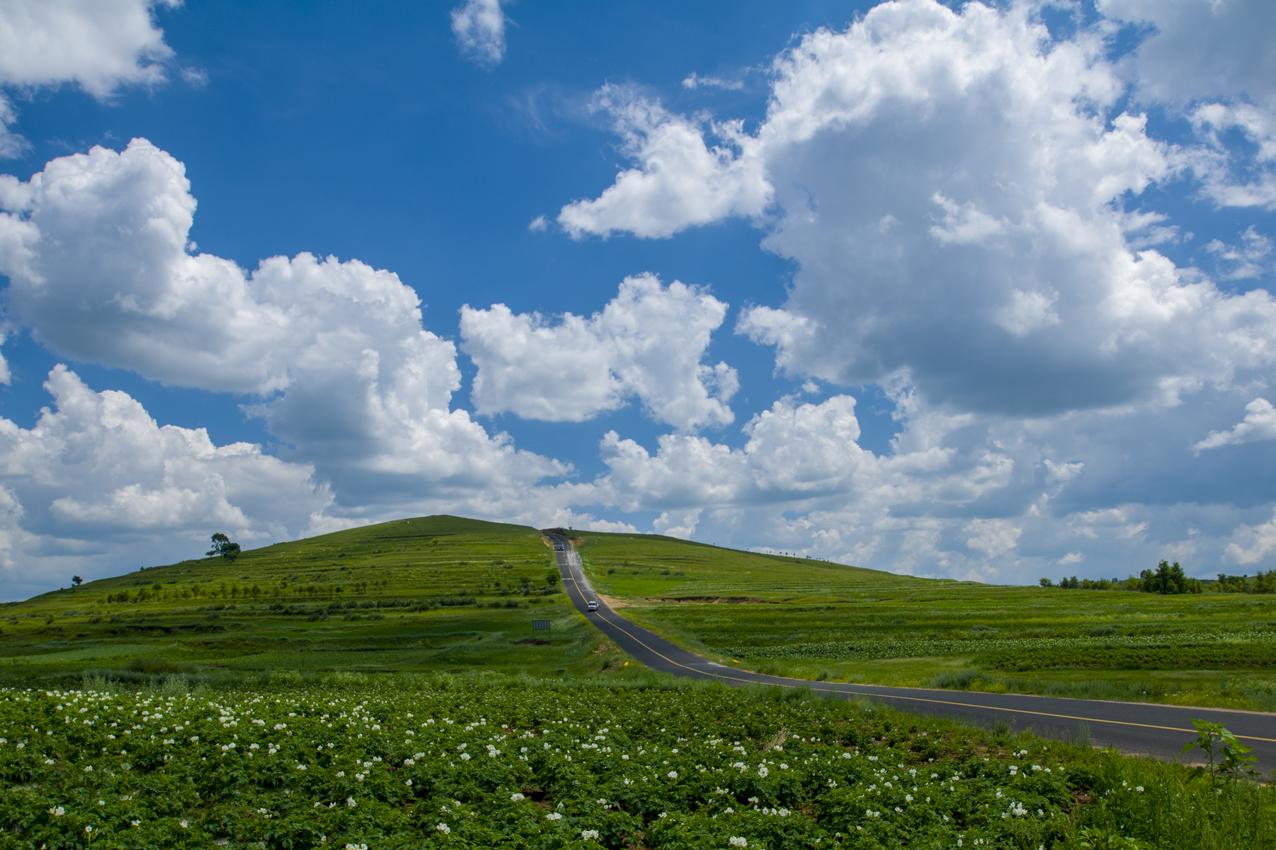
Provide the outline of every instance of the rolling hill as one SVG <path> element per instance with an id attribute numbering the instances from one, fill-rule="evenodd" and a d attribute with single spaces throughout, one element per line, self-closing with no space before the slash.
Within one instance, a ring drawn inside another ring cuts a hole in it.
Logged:
<path id="1" fill-rule="evenodd" d="M 557 574 L 542 536 L 532 528 L 442 516 L 388 522 L 247 551 L 234 561 L 207 558 L 140 570 L 0 607 L 0 682 L 30 684 L 78 679 L 82 674 L 141 680 L 175 673 L 226 678 L 252 671 L 291 675 L 308 671 L 423 671 L 476 669 L 541 673 L 596 671 L 610 664 L 620 667 L 619 654 L 573 613 L 557 585 Z M 536 620 L 549 621 L 549 631 L 532 630 Z"/>

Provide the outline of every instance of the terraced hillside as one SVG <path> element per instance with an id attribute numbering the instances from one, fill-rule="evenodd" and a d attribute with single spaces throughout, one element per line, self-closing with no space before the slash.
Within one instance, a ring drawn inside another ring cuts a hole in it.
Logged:
<path id="1" fill-rule="evenodd" d="M 803 559 L 748 553 L 650 536 L 583 533 L 579 545 L 587 573 L 600 593 L 616 598 L 625 615 L 687 647 L 720 660 L 768 673 L 890 685 L 945 687 L 1276 710 L 1276 596 L 1214 593 L 1170 597 L 1146 593 L 1001 586 L 921 579 Z"/>
<path id="2" fill-rule="evenodd" d="M 0 683 L 42 684 L 77 679 L 86 672 L 121 679 L 144 679 L 178 673 L 199 677 L 231 677 L 246 670 L 288 675 L 313 671 L 524 670 L 537 673 L 590 672 L 624 666 L 617 652 L 571 611 L 560 588 L 548 547 L 535 529 L 441 516 L 378 524 L 246 552 L 233 562 L 214 557 L 147 569 L 0 607 Z M 550 631 L 533 631 L 533 620 L 550 620 Z"/>

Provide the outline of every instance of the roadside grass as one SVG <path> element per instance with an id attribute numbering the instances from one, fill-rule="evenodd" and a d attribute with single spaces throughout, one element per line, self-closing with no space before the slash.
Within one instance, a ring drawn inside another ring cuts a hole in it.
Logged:
<path id="1" fill-rule="evenodd" d="M 248 551 L 235 560 L 203 559 L 148 569 L 0 606 L 0 683 L 38 685 L 78 682 L 84 674 L 137 682 L 179 673 L 205 680 L 233 681 L 247 671 L 438 671 L 470 669 L 631 675 L 622 654 L 573 610 L 559 586 L 551 552 L 535 529 L 445 517 L 431 517 L 380 524 Z M 549 631 L 533 631 L 535 620 L 549 621 Z"/>
<path id="2" fill-rule="evenodd" d="M 774 674 L 888 685 L 945 687 L 1276 711 L 1276 597 L 1239 594 L 1167 596 L 1134 592 L 998 586 L 915 578 L 810 560 L 736 551 L 666 538 L 581 532 L 577 537 L 586 571 L 599 592 L 625 601 L 624 615 L 680 644 L 723 662 Z"/>

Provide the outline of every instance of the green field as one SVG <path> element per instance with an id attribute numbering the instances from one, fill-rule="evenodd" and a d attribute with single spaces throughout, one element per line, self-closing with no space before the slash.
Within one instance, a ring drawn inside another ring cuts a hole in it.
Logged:
<path id="1" fill-rule="evenodd" d="M 618 600 L 626 616 L 686 646 L 714 658 L 769 673 L 891 685 L 928 686 L 1276 710 L 1276 596 L 1211 593 L 1177 596 L 1133 592 L 997 586 L 915 578 L 809 560 L 749 553 L 649 536 L 581 533 L 579 546 L 588 575 L 600 593 Z"/>
<path id="2" fill-rule="evenodd" d="M 792 692 L 738 691 L 715 686 L 638 685 L 598 681 L 336 674 L 299 687 L 187 690 L 170 682 L 154 689 L 0 690 L 0 848 L 365 848 L 643 848 L 673 850 L 716 848 L 986 848 L 1264 850 L 1276 847 L 1276 789 L 1247 782 L 1195 780 L 1181 767 L 1025 736 L 985 731 Z"/>
<path id="3" fill-rule="evenodd" d="M 789 847 L 918 848 L 1276 848 L 1276 790 L 1248 782 L 1189 778 L 1188 769 L 1000 731 L 984 731 L 793 691 L 733 690 L 672 680 L 633 665 L 567 604 L 546 540 L 534 529 L 441 516 L 381 524 L 243 553 L 237 560 L 205 559 L 152 568 L 0 607 L 0 848 L 396 848 L 438 847 L 785 848 Z M 1234 663 L 1237 646 L 1254 659 L 1269 645 L 1273 611 L 1260 596 L 1168 599 L 1141 594 L 1047 591 L 928 581 L 798 559 L 754 555 L 658 538 L 589 534 L 581 548 L 600 589 L 629 605 L 625 612 L 705 651 L 786 673 L 927 681 L 950 670 L 955 685 L 990 684 L 964 672 L 984 657 L 1040 687 L 1079 688 L 1129 675 L 1146 688 L 1163 670 L 1083 667 L 1094 659 L 1162 659 L 1163 642 L 1186 657 Z M 1175 672 L 1199 677 L 1199 694 L 1225 702 L 1217 669 Z M 1235 667 L 1250 688 L 1266 674 Z M 1043 665 L 1057 655 L 1071 666 Z"/>
<path id="4" fill-rule="evenodd" d="M 294 676 L 325 671 L 430 671 L 479 670 L 544 673 L 626 673 L 622 655 L 575 613 L 558 586 L 550 550 L 534 529 L 446 517 L 431 517 L 375 525 L 246 552 L 234 561 L 211 558 L 152 568 L 0 606 L 0 684 L 55 685 L 77 682 L 85 675 L 143 682 L 177 673 L 198 681 L 237 680 L 243 673 Z M 550 631 L 532 631 L 533 620 L 548 620 Z"/>

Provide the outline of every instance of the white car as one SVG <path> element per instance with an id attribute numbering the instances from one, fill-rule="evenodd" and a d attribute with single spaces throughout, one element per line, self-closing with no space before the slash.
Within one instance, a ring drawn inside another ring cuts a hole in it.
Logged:
<path id="1" fill-rule="evenodd" d="M 592 612 L 597 611 L 599 607 L 599 603 L 595 600 L 587 600 L 587 610 Z"/>

